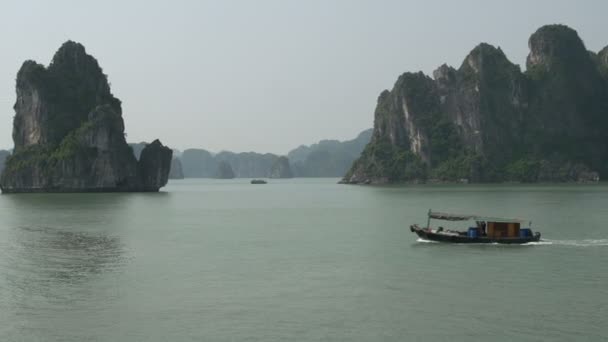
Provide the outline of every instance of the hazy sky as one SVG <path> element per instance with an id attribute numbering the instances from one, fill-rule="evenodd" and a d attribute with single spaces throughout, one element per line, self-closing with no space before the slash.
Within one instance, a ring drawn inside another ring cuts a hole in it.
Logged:
<path id="1" fill-rule="evenodd" d="M 109 78 L 113 93 L 122 100 L 128 142 L 149 141 L 156 137 L 173 148 L 203 147 L 216 152 L 223 150 L 285 153 L 301 144 L 309 144 L 325 138 L 349 139 L 373 124 L 373 112 L 377 96 L 383 89 L 391 88 L 401 72 L 422 70 L 427 74 L 443 63 L 458 67 L 469 51 L 481 41 L 501 47 L 512 61 L 524 66 L 529 35 L 543 24 L 565 23 L 576 29 L 590 50 L 596 51 L 608 44 L 608 0 L 572 1 L 488 1 L 333 1 L 329 0 L 221 1 L 15 1 L 3 0 L 0 15 L 0 41 L 3 46 L 0 67 L 0 147 L 13 147 L 11 136 L 16 73 L 24 60 L 32 59 L 47 66 L 60 44 L 69 39 L 82 43 L 90 54 L 96 57 Z"/>

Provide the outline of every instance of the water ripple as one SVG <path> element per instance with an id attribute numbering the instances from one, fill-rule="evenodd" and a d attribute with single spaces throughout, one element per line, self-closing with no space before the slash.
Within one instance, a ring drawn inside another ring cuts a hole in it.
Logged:
<path id="1" fill-rule="evenodd" d="M 608 239 L 593 239 L 571 240 L 543 240 L 538 244 L 549 245 L 569 246 L 580 247 L 608 247 Z"/>
<path id="2" fill-rule="evenodd" d="M 90 233 L 79 231 L 70 231 L 47 227 L 18 227 L 13 230 L 10 243 L 5 251 L 5 259 L 1 262 L 5 280 L 11 291 L 10 295 L 14 303 L 19 302 L 23 305 L 30 303 L 38 303 L 36 298 L 62 302 L 72 302 L 78 298 L 86 301 L 86 296 L 74 296 L 75 292 L 84 290 L 82 284 L 99 275 L 120 271 L 128 260 L 125 256 L 124 247 L 118 238 L 99 233 Z"/>

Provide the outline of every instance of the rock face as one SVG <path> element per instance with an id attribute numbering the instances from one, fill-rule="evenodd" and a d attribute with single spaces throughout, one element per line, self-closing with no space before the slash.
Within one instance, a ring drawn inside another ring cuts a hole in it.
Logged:
<path id="1" fill-rule="evenodd" d="M 289 159 L 284 156 L 280 156 L 274 163 L 270 171 L 269 178 L 292 178 L 293 176 L 289 163 Z"/>
<path id="2" fill-rule="evenodd" d="M 182 166 L 180 159 L 175 155 L 180 152 L 177 150 L 173 150 L 173 156 L 168 177 L 170 179 L 184 179 L 183 173 Z M 132 149 L 135 156 L 137 160 L 140 160 L 141 154 L 145 147 L 149 145 L 147 142 L 141 142 L 139 143 L 129 143 L 129 145 Z"/>
<path id="3" fill-rule="evenodd" d="M 10 154 L 10 152 L 6 150 L 0 150 L 0 174 L 4 169 L 6 160 Z"/>
<path id="4" fill-rule="evenodd" d="M 217 169 L 217 162 L 211 153 L 203 149 L 188 149 L 183 152 L 181 158 L 184 175 L 187 178 L 212 178 L 215 176 Z"/>
<path id="5" fill-rule="evenodd" d="M 608 80 L 608 46 L 605 47 L 605 48 L 600 51 L 597 55 L 596 60 L 597 66 L 600 72 L 600 73 L 605 80 Z"/>
<path id="6" fill-rule="evenodd" d="M 233 170 L 231 166 L 228 162 L 224 161 L 221 161 L 218 165 L 218 167 L 215 178 L 222 179 L 231 179 L 235 178 L 235 175 Z"/>
<path id="7" fill-rule="evenodd" d="M 373 130 L 369 129 L 360 133 L 355 139 L 346 141 L 330 140 L 323 140 L 316 144 L 308 146 L 303 145 L 289 152 L 288 156 L 294 176 L 299 177 L 340 177 L 345 174 L 359 156 L 365 147 L 370 141 Z"/>
<path id="8" fill-rule="evenodd" d="M 16 86 L 17 96 L 13 129 L 14 153 L 6 160 L 6 166 L 0 178 L 0 186 L 5 193 L 18 192 L 89 192 L 112 191 L 156 191 L 167 183 L 172 152 L 157 141 L 143 149 L 140 163 L 136 159 L 132 150 L 125 141 L 121 102 L 111 94 L 107 79 L 95 59 L 87 54 L 83 46 L 68 40 L 57 52 L 48 68 L 31 61 L 26 61 L 18 72 Z"/>
<path id="9" fill-rule="evenodd" d="M 431 78 L 421 73 L 406 73 L 400 76 L 392 90 L 386 90 L 379 96 L 375 114 L 373 135 L 370 143 L 343 179 L 344 183 L 373 183 L 451 181 L 489 182 L 500 181 L 592 181 L 608 176 L 608 141 L 605 133 L 608 128 L 608 78 L 602 73 L 608 65 L 606 48 L 597 54 L 589 53 L 575 31 L 561 24 L 541 27 L 529 40 L 530 52 L 527 61 L 527 71 L 523 74 L 517 65 L 512 64 L 500 49 L 487 44 L 481 44 L 471 51 L 457 70 L 444 64 L 436 70 Z"/>
<path id="10" fill-rule="evenodd" d="M 171 162 L 171 169 L 169 175 L 169 179 L 184 179 L 184 176 L 181 162 L 179 158 L 175 157 L 174 157 Z"/>
<path id="11" fill-rule="evenodd" d="M 162 145 L 158 139 L 147 146 L 142 150 L 138 164 L 139 177 L 141 180 L 144 191 L 158 191 L 158 184 L 167 184 L 170 170 L 173 151 L 168 147 Z"/>
<path id="12" fill-rule="evenodd" d="M 139 143 L 129 143 L 129 145 L 132 149 L 135 156 L 137 160 L 139 160 L 142 152 L 143 150 L 148 144 L 147 142 L 141 142 Z"/>

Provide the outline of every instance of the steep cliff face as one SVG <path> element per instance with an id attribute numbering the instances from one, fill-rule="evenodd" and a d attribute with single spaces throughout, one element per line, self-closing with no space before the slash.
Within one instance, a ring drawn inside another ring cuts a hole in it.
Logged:
<path id="1" fill-rule="evenodd" d="M 147 142 L 140 142 L 138 143 L 129 143 L 130 148 L 131 147 L 136 158 L 138 160 L 140 159 L 141 153 L 143 150 L 148 144 Z"/>
<path id="2" fill-rule="evenodd" d="M 602 51 L 596 55 L 589 54 L 575 31 L 562 25 L 551 25 L 542 28 L 532 35 L 526 73 L 509 61 L 500 49 L 484 43 L 472 50 L 457 70 L 444 64 L 433 73 L 434 79 L 418 74 L 407 73 L 399 77 L 392 91 L 383 91 L 376 106 L 373 139 L 343 179 L 344 183 L 370 183 L 444 181 L 592 181 L 598 179 L 598 172 L 608 176 L 608 142 L 604 133 L 608 126 L 608 93 L 601 73 L 607 51 Z"/>
<path id="3" fill-rule="evenodd" d="M 50 133 L 43 123 L 49 121 L 49 91 L 46 86 L 49 81 L 49 76 L 45 67 L 32 61 L 25 61 L 17 75 L 17 83 L 16 88 L 17 98 L 14 107 L 16 114 L 13 123 L 13 138 L 15 145 L 15 149 L 38 144 L 44 144 L 48 143 Z"/>
<path id="4" fill-rule="evenodd" d="M 423 178 L 426 173 L 426 165 L 431 165 L 434 159 L 433 150 L 443 153 L 442 149 L 432 144 L 432 137 L 437 133 L 433 128 L 433 123 L 445 122 L 446 118 L 441 112 L 439 90 L 434 81 L 422 73 L 406 73 L 399 77 L 392 91 L 386 90 L 379 96 L 374 118 L 374 129 L 371 141 L 363 151 L 361 156 L 346 175 L 345 181 L 352 183 L 380 183 L 395 182 L 407 179 Z"/>
<path id="5" fill-rule="evenodd" d="M 182 166 L 181 161 L 179 158 L 175 157 L 172 160 L 171 165 L 171 169 L 169 175 L 169 179 L 184 179 L 183 169 Z"/>
<path id="6" fill-rule="evenodd" d="M 445 77 L 439 71 L 434 74 L 436 81 L 441 89 L 442 111 L 448 114 L 449 120 L 456 125 L 465 145 L 473 152 L 483 156 L 491 157 L 496 155 L 499 149 L 502 153 L 513 153 L 513 147 L 519 144 L 521 138 L 519 134 L 524 113 L 528 105 L 526 81 L 519 68 L 508 60 L 500 48 L 496 48 L 488 44 L 479 44 L 467 57 L 452 79 Z"/>
<path id="7" fill-rule="evenodd" d="M 185 178 L 213 178 L 216 172 L 218 164 L 213 155 L 209 152 L 203 149 L 188 149 L 183 152 L 181 159 Z"/>
<path id="8" fill-rule="evenodd" d="M 235 174 L 229 162 L 224 161 L 220 161 L 215 175 L 215 178 L 222 179 L 231 179 L 235 178 Z"/>
<path id="9" fill-rule="evenodd" d="M 575 31 L 563 25 L 553 25 L 540 28 L 529 40 L 530 53 L 527 60 L 528 75 L 532 83 L 530 117 L 533 127 L 532 136 L 529 140 L 539 154 L 551 155 L 558 154 L 554 158 L 573 160 L 584 163 L 598 171 L 606 167 L 601 164 L 606 151 L 603 143 L 608 116 L 606 85 L 595 63 Z"/>
<path id="10" fill-rule="evenodd" d="M 68 41 L 57 52 L 48 68 L 30 61 L 24 63 L 17 77 L 17 99 L 14 107 L 16 113 L 13 126 L 14 153 L 7 159 L 6 166 L 0 178 L 0 186 L 3 192 L 84 192 L 107 191 L 156 191 L 165 184 L 171 158 L 167 162 L 164 152 L 158 152 L 157 156 L 163 155 L 158 164 L 147 161 L 138 163 L 124 137 L 124 124 L 119 100 L 112 95 L 106 77 L 94 58 L 86 53 L 82 45 Z"/>
<path id="11" fill-rule="evenodd" d="M 608 46 L 607 46 L 601 50 L 597 55 L 597 63 L 600 73 L 605 80 L 608 81 Z"/>
<path id="12" fill-rule="evenodd" d="M 269 178 L 292 178 L 293 176 L 292 171 L 291 171 L 288 158 L 284 156 L 280 156 L 282 157 L 277 158 L 270 170 Z"/>
<path id="13" fill-rule="evenodd" d="M 10 151 L 4 150 L 0 150 L 0 173 L 4 170 L 5 164 L 6 159 L 11 155 Z"/>
<path id="14" fill-rule="evenodd" d="M 139 178 L 142 182 L 142 186 L 145 191 L 158 191 L 159 188 L 166 185 L 168 181 L 168 177 L 170 170 L 173 152 L 169 147 L 163 146 L 158 139 L 149 144 L 142 150 L 138 164 Z"/>
<path id="15" fill-rule="evenodd" d="M 171 162 L 170 169 L 168 177 L 170 179 L 182 179 L 184 178 L 182 165 L 181 161 L 178 157 L 174 156 L 180 152 L 178 150 L 172 150 L 173 158 L 172 156 Z M 128 144 L 132 150 L 134 155 L 138 161 L 139 160 L 143 151 L 149 144 L 145 142 L 140 142 L 138 143 L 130 143 Z"/>

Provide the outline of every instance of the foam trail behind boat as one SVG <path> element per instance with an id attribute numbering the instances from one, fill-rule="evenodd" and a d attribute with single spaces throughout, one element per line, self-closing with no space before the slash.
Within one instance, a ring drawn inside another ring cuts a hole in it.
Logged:
<path id="1" fill-rule="evenodd" d="M 416 241 L 416 242 L 423 243 L 440 243 L 436 241 L 427 240 L 420 238 L 419 237 Z"/>
<path id="2" fill-rule="evenodd" d="M 562 246 L 585 247 L 608 247 L 608 239 L 585 239 L 581 240 L 543 240 L 535 244 L 557 245 Z"/>

